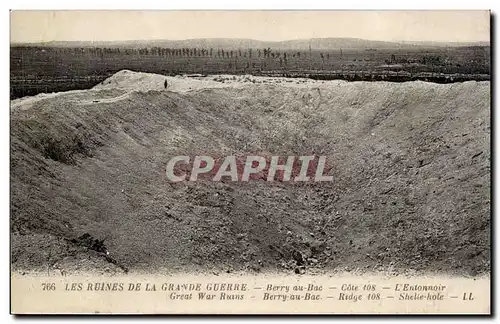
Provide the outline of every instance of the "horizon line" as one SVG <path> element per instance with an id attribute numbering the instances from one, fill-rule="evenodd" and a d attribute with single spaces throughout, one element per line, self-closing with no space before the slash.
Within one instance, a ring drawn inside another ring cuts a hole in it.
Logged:
<path id="1" fill-rule="evenodd" d="M 386 43 L 451 43 L 449 44 L 458 43 L 491 43 L 491 40 L 476 40 L 454 41 L 418 40 L 379 40 L 354 37 L 320 37 L 302 38 L 282 40 L 262 40 L 254 38 L 224 37 L 196 37 L 194 38 L 174 39 L 164 38 L 142 39 L 132 39 L 110 40 L 61 40 L 39 41 L 32 41 L 16 42 L 10 41 L 10 44 L 40 44 L 58 42 L 69 42 L 67 43 L 76 42 L 102 43 L 125 42 L 145 42 L 164 41 L 179 42 L 191 40 L 247 40 L 268 43 L 279 43 L 296 41 L 300 41 L 332 39 L 359 40 Z"/>

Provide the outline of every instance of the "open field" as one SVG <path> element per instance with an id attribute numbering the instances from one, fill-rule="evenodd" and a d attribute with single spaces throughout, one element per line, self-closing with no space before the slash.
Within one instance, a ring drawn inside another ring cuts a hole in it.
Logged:
<path id="1" fill-rule="evenodd" d="M 389 48 L 344 48 L 319 50 L 255 48 L 173 48 L 153 47 L 149 48 L 13 46 L 10 54 L 11 70 L 11 84 L 10 93 L 11 99 L 31 95 L 77 89 L 87 89 L 101 82 L 115 73 L 123 69 L 161 74 L 170 76 L 180 74 L 247 74 L 267 76 L 309 77 L 314 79 L 360 81 L 405 81 L 424 80 L 441 83 L 471 80 L 490 80 L 490 46 L 449 47 L 406 47 L 393 49 Z"/>

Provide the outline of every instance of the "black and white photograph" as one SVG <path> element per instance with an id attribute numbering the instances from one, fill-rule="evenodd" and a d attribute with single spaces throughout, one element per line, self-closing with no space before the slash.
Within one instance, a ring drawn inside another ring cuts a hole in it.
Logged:
<path id="1" fill-rule="evenodd" d="M 370 304 L 366 309 L 375 313 L 382 303 L 402 303 L 388 313 L 404 313 L 421 304 L 416 312 L 439 312 L 439 302 L 454 304 L 447 311 L 460 313 L 467 301 L 480 303 L 476 293 L 435 279 L 414 284 L 398 281 L 386 286 L 358 279 L 368 275 L 383 278 L 464 278 L 471 287 L 482 279 L 489 289 L 491 258 L 491 80 L 490 10 L 409 11 L 255 10 L 46 11 L 13 10 L 10 14 L 10 274 L 19 281 L 44 277 L 36 293 L 37 298 L 76 291 L 86 292 L 153 291 L 164 301 L 204 303 L 201 312 L 240 312 L 235 304 L 271 303 L 257 312 L 269 313 L 276 304 L 292 313 L 313 310 L 312 302 L 356 305 L 356 301 Z M 269 280 L 261 285 L 238 283 L 236 278 L 270 276 L 303 282 L 302 289 Z M 196 287 L 195 280 L 167 284 L 169 276 L 208 276 L 218 280 Z M 346 277 L 359 280 L 320 285 L 310 280 Z M 133 284 L 128 278 L 160 277 L 160 284 Z M 478 312 L 490 313 L 489 292 L 485 292 Z M 38 306 L 12 301 L 21 314 Z M 210 296 L 225 304 L 226 310 L 210 307 Z M 73 279 L 98 277 L 93 283 Z"/>

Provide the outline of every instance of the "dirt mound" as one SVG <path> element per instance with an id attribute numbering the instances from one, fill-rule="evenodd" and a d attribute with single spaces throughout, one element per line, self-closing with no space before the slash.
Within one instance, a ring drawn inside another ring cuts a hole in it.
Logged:
<path id="1" fill-rule="evenodd" d="M 95 90 L 110 89 L 120 89 L 128 91 L 138 91 L 161 90 L 165 90 L 165 80 L 168 85 L 167 90 L 171 91 L 180 92 L 203 89 L 204 88 L 218 88 L 228 86 L 205 77 L 194 78 L 187 76 L 181 76 L 181 75 L 174 77 L 150 73 L 138 72 L 127 70 L 122 70 L 94 87 L 92 88 Z"/>
<path id="2" fill-rule="evenodd" d="M 44 269 L 63 264 L 64 271 L 135 272 L 216 271 L 285 271 L 303 273 L 330 271 L 439 272 L 475 275 L 489 270 L 490 182 L 490 82 L 470 82 L 442 85 L 419 82 L 404 83 L 326 82 L 311 83 L 289 82 L 275 83 L 241 82 L 230 87 L 220 81 L 171 78 L 181 83 L 210 82 L 184 92 L 190 86 L 178 85 L 182 91 L 164 91 L 164 76 L 149 76 L 122 71 L 106 83 L 86 92 L 68 93 L 29 103 L 30 107 L 11 110 L 11 222 L 14 270 Z M 210 155 L 243 154 L 252 152 L 268 152 L 275 155 L 325 154 L 333 167 L 334 182 L 300 184 L 258 181 L 244 183 L 220 182 L 168 183 L 164 172 L 167 162 L 174 155 Z M 106 253 L 75 242 L 86 233 L 95 240 L 105 240 Z"/>

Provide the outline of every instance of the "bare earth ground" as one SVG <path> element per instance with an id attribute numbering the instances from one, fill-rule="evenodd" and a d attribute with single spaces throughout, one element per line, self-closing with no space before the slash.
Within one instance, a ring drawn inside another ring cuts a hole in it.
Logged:
<path id="1" fill-rule="evenodd" d="M 490 83 L 474 81 L 454 84 L 322 81 L 242 76 L 174 77 L 122 71 L 92 89 L 24 98 L 11 101 L 11 240 L 12 270 L 21 272 L 48 271 L 65 274 L 85 273 L 116 274 L 126 272 L 168 273 L 177 272 L 260 272 L 317 273 L 341 271 L 399 273 L 438 273 L 476 276 L 490 270 Z M 174 155 L 228 155 L 255 152 L 281 156 L 309 154 L 326 155 L 332 167 L 333 182 L 299 184 L 258 181 L 244 183 L 220 182 L 168 183 L 165 174 L 166 163 Z M 169 84 L 168 91 L 163 88 L 165 78 Z"/>

